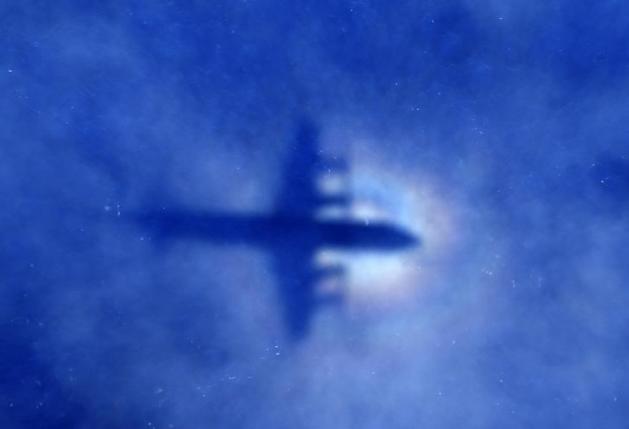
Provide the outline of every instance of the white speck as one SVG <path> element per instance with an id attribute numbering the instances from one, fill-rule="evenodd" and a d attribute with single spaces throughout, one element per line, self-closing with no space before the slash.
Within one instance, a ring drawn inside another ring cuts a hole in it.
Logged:
<path id="1" fill-rule="evenodd" d="M 105 211 L 109 212 L 111 210 L 111 206 L 107 205 L 105 205 L 104 208 Z"/>
<path id="2" fill-rule="evenodd" d="M 12 73 L 13 71 L 13 69 L 8 69 L 8 73 Z"/>

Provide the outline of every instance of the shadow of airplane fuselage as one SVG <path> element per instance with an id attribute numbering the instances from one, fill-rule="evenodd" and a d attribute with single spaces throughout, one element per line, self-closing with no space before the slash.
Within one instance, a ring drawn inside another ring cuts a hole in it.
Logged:
<path id="1" fill-rule="evenodd" d="M 242 244 L 265 248 L 287 247 L 294 249 L 298 247 L 335 249 L 357 251 L 382 251 L 403 249 L 417 245 L 419 241 L 414 235 L 389 223 L 338 219 L 318 219 L 278 214 L 272 215 L 225 214 L 163 210 L 138 216 L 137 220 L 148 226 L 162 239 L 185 238 L 205 241 L 217 244 Z"/>

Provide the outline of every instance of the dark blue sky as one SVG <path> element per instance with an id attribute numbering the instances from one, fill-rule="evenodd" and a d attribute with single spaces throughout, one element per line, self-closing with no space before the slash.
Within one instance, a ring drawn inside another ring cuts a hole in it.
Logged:
<path id="1" fill-rule="evenodd" d="M 629 198 L 629 79 L 629 6 L 619 1 L 347 1 L 119 2 L 24 1 L 0 5 L 0 117 L 0 196 L 4 209 L 0 213 L 0 428 L 262 428 L 498 428 L 622 428 L 628 420 L 629 299 L 626 251 Z M 150 207 L 174 204 L 206 210 L 268 211 L 273 207 L 297 122 L 305 114 L 319 125 L 322 151 L 349 160 L 353 191 L 424 237 L 423 247 L 409 258 L 361 261 L 347 254 L 354 294 L 346 309 L 319 312 L 311 336 L 296 346 L 285 342 L 275 292 L 275 278 L 264 253 L 244 246 L 220 247 L 198 242 L 154 243 L 149 232 L 124 220 L 127 214 Z"/>

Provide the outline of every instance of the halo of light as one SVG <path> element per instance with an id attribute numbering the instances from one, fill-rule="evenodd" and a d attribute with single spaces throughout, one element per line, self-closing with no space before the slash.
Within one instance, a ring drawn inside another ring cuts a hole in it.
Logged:
<path id="1" fill-rule="evenodd" d="M 362 220 L 367 225 L 371 222 L 389 222 L 409 230 L 420 238 L 422 244 L 415 249 L 385 253 L 358 253 L 324 250 L 316 256 L 319 264 L 341 264 L 347 268 L 345 283 L 347 304 L 352 312 L 359 313 L 390 310 L 398 307 L 430 289 L 432 273 L 431 265 L 453 242 L 454 219 L 447 205 L 440 197 L 434 182 L 428 178 L 406 178 L 391 172 L 374 171 L 364 168 L 352 172 L 348 186 L 354 201 L 347 210 L 352 218 Z"/>

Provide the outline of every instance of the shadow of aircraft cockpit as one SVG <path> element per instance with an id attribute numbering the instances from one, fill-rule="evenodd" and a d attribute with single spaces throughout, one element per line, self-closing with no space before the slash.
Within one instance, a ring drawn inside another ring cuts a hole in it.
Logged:
<path id="1" fill-rule="evenodd" d="M 409 232 L 393 224 L 384 222 L 372 222 L 368 224 L 350 217 L 324 218 L 317 215 L 322 209 L 332 206 L 347 207 L 352 201 L 347 191 L 337 193 L 324 193 L 318 184 L 320 176 L 325 171 L 346 169 L 344 163 L 322 157 L 318 147 L 318 129 L 310 120 L 304 120 L 298 126 L 296 136 L 290 147 L 290 156 L 285 165 L 282 181 L 274 209 L 266 215 L 232 212 L 228 213 L 167 209 L 145 212 L 136 216 L 135 220 L 151 230 L 157 239 L 185 239 L 200 240 L 218 244 L 243 244 L 260 248 L 271 255 L 287 334 L 293 340 L 298 340 L 308 335 L 312 316 L 319 306 L 326 303 L 343 302 L 343 288 L 322 293 L 317 286 L 326 277 L 343 275 L 345 268 L 341 265 L 317 266 L 313 258 L 321 249 L 383 252 L 408 248 L 419 244 L 419 239 Z"/>

